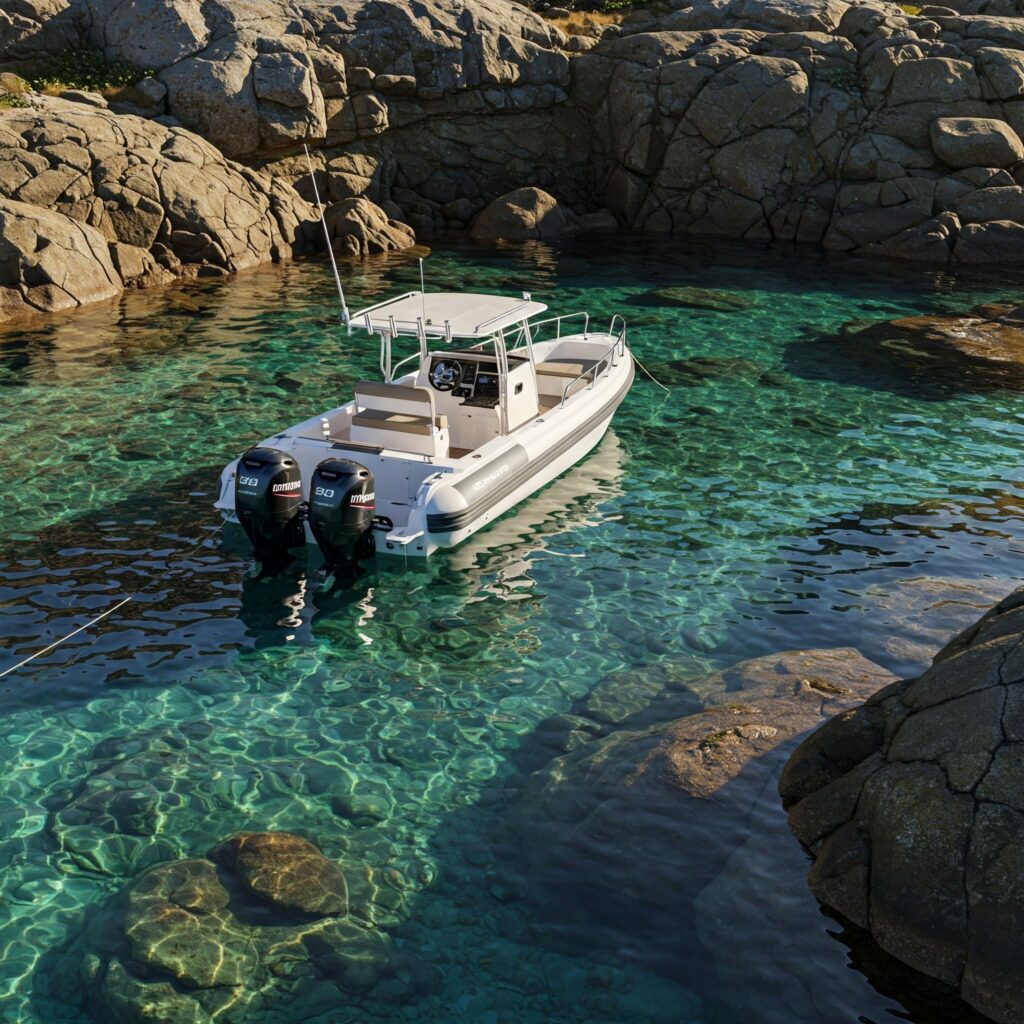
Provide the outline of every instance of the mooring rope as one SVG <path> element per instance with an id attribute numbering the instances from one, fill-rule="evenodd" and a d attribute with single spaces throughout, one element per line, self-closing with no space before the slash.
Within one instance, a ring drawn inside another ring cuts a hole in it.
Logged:
<path id="1" fill-rule="evenodd" d="M 161 581 L 183 561 L 189 558 L 208 541 L 216 537 L 223 527 L 225 521 L 224 520 L 208 535 L 203 537 L 188 551 L 166 567 L 159 575 L 150 580 L 141 588 L 128 596 L 121 599 L 99 615 L 14 665 L 0 672 L 0 680 L 17 671 L 36 659 L 48 653 L 68 640 L 92 627 L 141 595 Z M 75 662 L 74 656 L 62 667 L 67 668 Z"/>
<path id="2" fill-rule="evenodd" d="M 657 380 L 650 372 L 640 361 L 637 357 L 634 349 L 630 346 L 630 353 L 634 362 L 650 380 L 667 393 L 671 394 L 670 389 Z"/>

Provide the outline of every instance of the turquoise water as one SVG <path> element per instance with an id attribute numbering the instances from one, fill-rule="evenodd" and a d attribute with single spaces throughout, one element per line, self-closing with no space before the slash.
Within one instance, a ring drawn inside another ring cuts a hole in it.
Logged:
<path id="1" fill-rule="evenodd" d="M 972 393 L 968 380 L 857 365 L 829 340 L 844 322 L 965 309 L 977 301 L 1020 298 L 1020 280 L 959 277 L 765 250 L 610 243 L 437 250 L 427 262 L 429 287 L 528 290 L 561 313 L 585 307 L 601 321 L 623 312 L 638 356 L 672 388 L 668 396 L 640 377 L 594 457 L 465 547 L 410 570 L 378 564 L 346 592 L 324 593 L 314 566 L 300 561 L 274 579 L 259 578 L 239 537 L 218 534 L 211 507 L 220 467 L 250 442 L 334 404 L 377 365 L 377 351 L 337 330 L 331 280 L 321 264 L 298 264 L 142 296 L 0 335 L 0 414 L 5 500 L 0 507 L 0 671 L 133 592 L 144 591 L 123 613 L 2 681 L 6 709 L 0 721 L 0 1021 L 84 1021 L 84 1010 L 56 997 L 49 980 L 93 911 L 149 864 L 202 853 L 234 829 L 294 829 L 370 880 L 367 918 L 387 939 L 440 971 L 440 984 L 410 1004 L 377 992 L 333 1009 L 323 1020 L 635 1022 L 932 1019 L 930 1008 L 850 965 L 851 952 L 802 886 L 806 863 L 767 789 L 744 847 L 708 851 L 724 868 L 695 899 L 671 966 L 645 955 L 640 908 L 587 941 L 564 928 L 567 916 L 528 874 L 508 817 L 538 756 L 534 730 L 550 716 L 581 709 L 614 672 L 624 714 L 649 702 L 659 670 L 684 680 L 755 655 L 799 647 L 853 646 L 896 673 L 911 673 L 958 620 L 899 580 L 937 579 L 979 603 L 1024 578 L 1024 502 L 1020 497 L 1024 393 Z M 415 259 L 401 256 L 345 270 L 351 306 L 417 283 Z M 715 313 L 650 304 L 648 291 L 673 285 L 723 289 L 750 301 L 747 308 Z M 111 792 L 142 791 L 143 819 L 111 809 Z M 244 1020 L 289 1020 L 270 1008 Z"/>

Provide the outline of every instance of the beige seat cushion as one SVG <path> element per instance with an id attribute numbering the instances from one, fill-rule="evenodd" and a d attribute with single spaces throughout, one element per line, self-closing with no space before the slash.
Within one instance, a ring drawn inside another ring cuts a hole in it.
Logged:
<path id="1" fill-rule="evenodd" d="M 355 386 L 355 397 L 358 406 L 429 418 L 434 415 L 433 393 L 427 388 L 361 380 Z"/>
<path id="2" fill-rule="evenodd" d="M 426 417 L 374 409 L 366 409 L 353 415 L 352 422 L 354 426 L 376 429 L 384 429 L 429 436 L 431 432 L 431 420 Z"/>
<path id="3" fill-rule="evenodd" d="M 431 421 L 426 417 L 374 409 L 366 409 L 353 415 L 353 425 L 376 429 L 384 429 L 426 435 L 431 434 L 430 425 Z M 434 425 L 439 429 L 446 429 L 448 425 L 447 416 L 442 415 L 434 417 Z"/>
<path id="4" fill-rule="evenodd" d="M 574 361 L 566 360 L 550 360 L 537 364 L 536 369 L 537 374 L 541 376 L 556 376 L 574 378 L 593 368 L 595 361 L 591 360 Z"/>

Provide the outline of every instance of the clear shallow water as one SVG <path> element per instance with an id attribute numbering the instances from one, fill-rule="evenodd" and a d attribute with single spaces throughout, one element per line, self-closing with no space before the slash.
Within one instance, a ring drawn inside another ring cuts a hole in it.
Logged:
<path id="1" fill-rule="evenodd" d="M 599 321 L 623 311 L 639 358 L 675 384 L 669 397 L 640 378 L 599 452 L 530 504 L 466 546 L 412 571 L 376 566 L 349 592 L 325 596 L 303 563 L 272 580 L 259 580 L 238 538 L 215 536 L 211 504 L 220 466 L 251 441 L 330 405 L 376 367 L 376 350 L 336 329 L 330 276 L 316 263 L 260 271 L 223 283 L 131 297 L 55 323 L 0 334 L 0 422 L 5 500 L 0 509 L 0 670 L 175 567 L 117 618 L 6 680 L 0 731 L 0 1021 L 77 1020 L 46 993 L 53 957 L 95 906 L 151 862 L 201 853 L 236 828 L 296 829 L 345 863 L 373 865 L 383 882 L 372 910 L 380 926 L 443 973 L 442 989 L 411 1008 L 369 1003 L 333 1020 L 514 1021 L 877 1020 L 907 1012 L 855 970 L 803 886 L 804 861 L 768 791 L 749 847 L 715 852 L 728 866 L 696 903 L 675 970 L 652 973 L 629 921 L 588 947 L 558 943 L 559 907 L 538 914 L 507 819 L 538 722 L 579 705 L 611 672 L 634 672 L 639 684 L 623 701 L 650 699 L 642 681 L 660 666 L 684 677 L 783 648 L 850 645 L 901 674 L 921 666 L 938 614 L 922 578 L 955 581 L 966 607 L 1024 577 L 1024 510 L 1018 454 L 1024 428 L 1024 394 L 962 394 L 897 374 L 864 376 L 839 361 L 822 337 L 848 321 L 962 309 L 978 301 L 1019 296 L 1018 281 L 969 279 L 745 249 L 600 246 L 442 250 L 428 260 L 428 286 L 528 289 L 563 313 L 586 305 Z M 120 784 L 115 757 L 164 748 L 157 816 L 134 834 L 105 832 L 92 795 Z M 642 304 L 644 292 L 673 284 L 727 289 L 753 299 L 751 308 L 722 314 Z M 416 261 L 401 257 L 348 271 L 350 305 L 416 283 Z M 694 374 L 677 362 L 694 356 L 732 360 Z M 779 955 L 798 933 L 800 956 Z M 915 1004 L 911 1019 L 933 1019 Z"/>

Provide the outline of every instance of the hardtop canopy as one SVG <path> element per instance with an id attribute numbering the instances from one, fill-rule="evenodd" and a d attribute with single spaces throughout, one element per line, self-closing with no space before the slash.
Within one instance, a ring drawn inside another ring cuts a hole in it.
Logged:
<path id="1" fill-rule="evenodd" d="M 532 300 L 527 293 L 521 298 L 479 293 L 420 292 L 413 291 L 353 313 L 349 324 L 353 327 L 364 327 L 371 333 L 418 334 L 421 322 L 425 336 L 478 339 L 488 337 L 508 327 L 518 324 L 548 310 L 546 305 Z"/>

